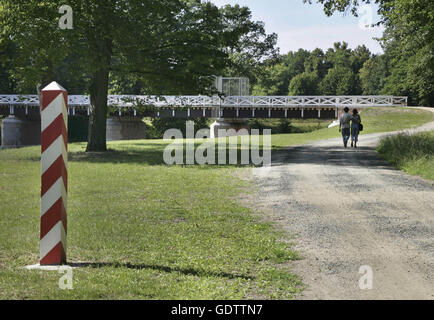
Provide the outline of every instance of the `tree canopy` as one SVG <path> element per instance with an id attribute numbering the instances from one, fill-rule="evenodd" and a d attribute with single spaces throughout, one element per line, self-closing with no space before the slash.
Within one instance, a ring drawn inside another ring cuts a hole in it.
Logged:
<path id="1" fill-rule="evenodd" d="M 367 64 L 362 73 L 365 88 L 369 86 L 369 92 L 375 92 L 371 89 L 376 87 L 380 93 L 387 94 L 408 95 L 412 104 L 416 104 L 434 106 L 434 100 L 434 2 L 430 0 L 335 0 L 315 0 L 323 5 L 324 11 L 328 16 L 337 11 L 349 11 L 357 16 L 357 9 L 362 4 L 376 3 L 378 7 L 378 13 L 381 18 L 376 24 L 381 24 L 385 26 L 385 31 L 381 40 L 384 51 L 384 58 L 376 58 Z M 373 86 L 371 82 L 368 86 L 370 79 L 369 75 L 372 75 L 372 80 L 377 77 L 377 84 Z M 383 76 L 379 78 L 378 74 L 372 70 L 377 70 Z M 314 0 L 302 0 L 311 4 Z"/>
<path id="2" fill-rule="evenodd" d="M 238 72 L 237 67 L 250 65 L 275 54 L 276 36 L 266 34 L 262 23 L 252 21 L 250 9 L 238 6 L 227 6 L 220 9 L 211 3 L 191 0 L 69 0 L 68 5 L 73 9 L 73 29 L 59 29 L 59 2 L 54 0 L 41 1 L 37 0 L 3 0 L 0 4 L 1 43 L 11 42 L 16 46 L 10 72 L 17 81 L 17 89 L 27 89 L 37 83 L 39 88 L 54 80 L 59 80 L 58 75 L 62 73 L 61 79 L 67 78 L 73 89 L 89 92 L 91 101 L 89 127 L 88 151 L 99 151 L 106 150 L 105 130 L 107 113 L 107 96 L 109 89 L 113 92 L 126 88 L 136 93 L 155 94 L 172 94 L 207 93 L 212 75 L 219 75 L 229 69 Z"/>

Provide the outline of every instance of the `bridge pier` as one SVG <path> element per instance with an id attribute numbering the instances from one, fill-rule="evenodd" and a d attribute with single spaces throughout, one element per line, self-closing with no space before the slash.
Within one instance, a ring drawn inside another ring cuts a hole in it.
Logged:
<path id="1" fill-rule="evenodd" d="M 1 133 L 1 148 L 16 147 L 34 145 L 40 145 L 41 141 L 41 125 L 40 120 L 33 120 L 20 118 L 13 115 L 9 115 L 8 117 L 2 120 Z"/>
<path id="2" fill-rule="evenodd" d="M 144 122 L 140 118 L 128 117 L 111 117 L 107 119 L 106 130 L 106 137 L 107 141 L 122 140 L 127 140 L 146 139 L 146 126 Z"/>
<path id="3" fill-rule="evenodd" d="M 218 131 L 223 129 L 226 130 L 232 129 L 236 131 L 236 135 L 241 135 L 245 134 L 245 130 L 244 132 L 237 132 L 241 129 L 246 129 L 249 134 L 250 132 L 250 127 L 248 121 L 250 120 L 246 119 L 231 119 L 233 118 L 225 119 L 219 118 L 215 120 L 215 122 L 211 124 L 210 129 L 210 138 L 215 138 L 219 137 L 219 133 Z M 225 136 L 233 135 L 235 135 L 230 133 L 232 132 L 228 132 Z"/>

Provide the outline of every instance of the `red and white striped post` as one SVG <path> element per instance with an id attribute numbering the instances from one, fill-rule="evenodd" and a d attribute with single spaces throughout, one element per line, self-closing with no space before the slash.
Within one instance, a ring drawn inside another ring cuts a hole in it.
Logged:
<path id="1" fill-rule="evenodd" d="M 40 265 L 59 265 L 66 262 L 67 204 L 67 124 L 68 120 L 67 111 L 67 91 L 54 81 L 42 90 L 41 113 L 41 212 L 40 239 Z"/>

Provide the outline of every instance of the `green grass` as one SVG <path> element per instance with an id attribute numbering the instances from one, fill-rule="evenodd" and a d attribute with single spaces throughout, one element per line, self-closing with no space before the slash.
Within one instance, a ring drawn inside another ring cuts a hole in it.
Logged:
<path id="1" fill-rule="evenodd" d="M 87 262 L 86 267 L 74 269 L 74 290 L 60 290 L 57 283 L 62 275 L 54 271 L 27 271 L 23 266 L 39 262 L 40 147 L 0 150 L 0 299 L 241 299 L 258 298 L 289 299 L 302 290 L 302 285 L 298 277 L 290 273 L 287 262 L 298 257 L 281 238 L 285 238 L 271 224 L 262 222 L 259 214 L 240 205 L 238 195 L 252 191 L 252 187 L 238 177 L 245 169 L 232 166 L 197 165 L 187 166 L 168 166 L 164 164 L 162 154 L 167 143 L 160 140 L 109 142 L 110 153 L 85 153 L 85 143 L 69 144 L 68 262 Z M 405 108 L 366 109 L 361 113 L 366 133 L 397 130 L 419 125 L 433 119 L 433 115 L 425 111 Z M 340 136 L 336 127 L 300 134 L 272 135 L 273 148 Z"/>
<path id="2" fill-rule="evenodd" d="M 325 128 L 330 124 L 331 120 L 329 119 L 317 119 L 308 118 L 304 119 L 254 119 L 249 121 L 250 127 L 253 129 L 271 129 L 274 134 L 285 133 L 303 133 L 310 132 L 324 128 Z"/>
<path id="3" fill-rule="evenodd" d="M 73 270 L 73 290 L 60 290 L 57 283 L 62 275 L 55 271 L 24 270 L 23 266 L 38 263 L 39 245 L 40 147 L 0 150 L 0 299 L 231 299 L 268 298 L 289 299 L 302 289 L 300 280 L 289 272 L 287 262 L 298 257 L 287 244 L 279 240 L 283 237 L 270 224 L 261 222 L 259 216 L 239 204 L 237 197 L 244 192 L 251 192 L 251 188 L 242 180 L 234 176 L 235 168 L 227 166 L 168 166 L 162 163 L 162 152 L 167 143 L 160 140 L 109 142 L 110 153 L 85 153 L 85 143 L 69 144 L 68 247 L 68 262 L 89 262 L 88 266 Z"/>
<path id="4" fill-rule="evenodd" d="M 416 127 L 430 121 L 434 121 L 434 113 L 427 111 L 418 109 L 401 107 L 389 108 L 383 107 L 385 108 L 369 108 L 363 109 L 360 113 L 364 127 L 364 131 L 360 135 L 381 132 L 386 132 Z M 340 137 L 340 134 L 337 127 L 333 127 L 331 128 L 325 128 L 311 132 L 306 133 L 284 134 L 277 134 L 272 136 L 272 143 L 273 147 L 282 147 L 294 145 L 299 145 L 309 143 L 318 140 Z"/>
<path id="5" fill-rule="evenodd" d="M 400 169 L 410 174 L 420 176 L 427 179 L 434 180 L 434 131 L 426 133 L 420 133 L 412 134 L 404 133 L 383 138 L 377 150 L 384 158 Z"/>

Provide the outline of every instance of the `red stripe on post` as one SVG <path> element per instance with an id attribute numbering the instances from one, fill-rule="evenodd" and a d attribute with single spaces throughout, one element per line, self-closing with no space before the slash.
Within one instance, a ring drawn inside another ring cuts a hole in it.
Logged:
<path id="1" fill-rule="evenodd" d="M 60 241 L 40 260 L 40 265 L 60 265 L 59 261 L 64 262 L 66 261 L 66 253 L 64 249 L 61 241 Z"/>
<path id="2" fill-rule="evenodd" d="M 61 220 L 66 233 L 67 227 L 67 219 L 66 210 L 61 197 L 53 205 L 41 218 L 41 224 L 40 238 L 41 240 L 57 223 Z"/>
<path id="3" fill-rule="evenodd" d="M 45 91 L 43 95 L 42 96 L 41 107 L 41 111 L 43 111 L 52 101 L 58 97 L 58 95 L 63 94 L 65 103 L 65 105 L 68 105 L 67 94 L 67 93 L 60 90 L 54 90 L 52 91 Z"/>
<path id="4" fill-rule="evenodd" d="M 55 182 L 61 177 L 62 177 L 65 189 L 66 192 L 67 190 L 67 170 L 65 166 L 65 163 L 63 159 L 63 156 L 59 156 L 55 162 L 42 174 L 41 195 L 42 196 L 46 193 Z"/>
<path id="5" fill-rule="evenodd" d="M 42 132 L 41 141 L 41 152 L 43 152 L 62 134 L 66 150 L 67 152 L 67 138 L 68 140 L 67 132 L 67 128 L 66 128 L 64 119 L 62 114 L 58 114 L 60 115 Z"/>

